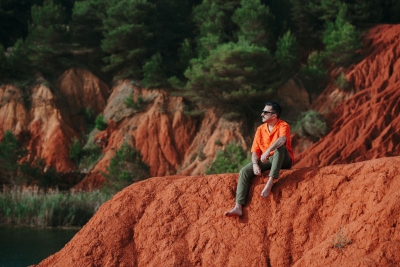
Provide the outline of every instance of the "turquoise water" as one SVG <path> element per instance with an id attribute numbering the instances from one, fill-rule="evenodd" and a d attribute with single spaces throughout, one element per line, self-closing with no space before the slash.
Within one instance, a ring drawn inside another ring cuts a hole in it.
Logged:
<path id="1" fill-rule="evenodd" d="M 63 248 L 65 244 L 69 242 L 78 230 L 70 229 L 48 229 L 26 228 L 17 228 L 0 226 L 0 267 L 12 267 L 27 266 L 40 263 L 43 260 Z"/>

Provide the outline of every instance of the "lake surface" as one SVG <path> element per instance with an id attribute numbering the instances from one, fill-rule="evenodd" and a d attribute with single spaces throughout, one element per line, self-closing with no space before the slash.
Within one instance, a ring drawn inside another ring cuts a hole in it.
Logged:
<path id="1" fill-rule="evenodd" d="M 68 243 L 79 230 L 73 229 L 58 229 L 24 228 L 19 228 L 0 226 L 0 267 L 12 267 L 27 266 L 40 263 L 43 260 L 49 256 L 62 249 L 66 243 Z"/>

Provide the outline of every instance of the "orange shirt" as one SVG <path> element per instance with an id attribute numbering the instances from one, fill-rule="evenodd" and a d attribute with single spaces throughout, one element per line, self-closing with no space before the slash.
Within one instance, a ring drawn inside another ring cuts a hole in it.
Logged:
<path id="1" fill-rule="evenodd" d="M 278 119 L 277 123 L 276 123 L 271 132 L 269 131 L 267 122 L 258 127 L 252 145 L 251 152 L 256 152 L 259 156 L 269 148 L 279 137 L 284 136 L 286 137 L 286 147 L 292 160 L 292 165 L 294 162 L 294 157 L 291 145 L 290 131 L 290 127 L 285 121 Z M 273 151 L 269 154 L 271 155 L 275 152 Z"/>

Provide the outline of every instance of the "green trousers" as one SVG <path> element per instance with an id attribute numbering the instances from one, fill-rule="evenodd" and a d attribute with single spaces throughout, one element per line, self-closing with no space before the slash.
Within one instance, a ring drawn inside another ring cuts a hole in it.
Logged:
<path id="1" fill-rule="evenodd" d="M 269 157 L 267 162 L 264 163 L 259 160 L 258 163 L 260 167 L 262 172 L 267 170 L 271 170 L 269 176 L 276 179 L 279 175 L 280 169 L 290 169 L 292 165 L 292 161 L 288 152 L 285 145 L 283 145 L 274 151 L 273 156 Z M 240 204 L 245 205 L 247 195 L 249 187 L 250 181 L 254 176 L 253 165 L 251 161 L 250 163 L 246 165 L 240 170 L 239 175 L 237 188 L 236 195 L 236 203 Z"/>

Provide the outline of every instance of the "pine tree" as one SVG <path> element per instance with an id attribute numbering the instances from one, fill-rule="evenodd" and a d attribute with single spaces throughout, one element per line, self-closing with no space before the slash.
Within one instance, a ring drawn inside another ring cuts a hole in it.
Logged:
<path id="1" fill-rule="evenodd" d="M 262 96 L 263 101 L 280 80 L 280 74 L 273 58 L 269 51 L 266 48 L 253 45 L 243 41 L 238 43 L 229 43 L 223 44 L 211 51 L 209 56 L 205 59 L 195 59 L 191 61 L 191 67 L 184 73 L 188 80 L 186 87 L 194 101 L 205 107 L 216 107 L 221 110 L 232 111 L 232 110 L 249 112 L 257 101 Z"/>
<path id="2" fill-rule="evenodd" d="M 115 74 L 120 78 L 126 77 L 142 79 L 143 74 L 142 67 L 150 57 L 149 51 L 153 34 L 150 30 L 150 23 L 151 13 L 154 9 L 154 5 L 144 0 L 124 0 L 120 1 L 114 1 L 112 6 L 107 11 L 107 17 L 104 22 L 104 38 L 101 46 L 104 52 L 110 54 L 103 59 L 107 65 L 102 70 Z"/>
<path id="3" fill-rule="evenodd" d="M 324 56 L 322 52 L 312 51 L 308 57 L 306 64 L 301 67 L 299 76 L 309 94 L 312 99 L 316 98 L 321 92 L 325 88 L 327 81 L 327 71 L 324 65 Z"/>
<path id="4" fill-rule="evenodd" d="M 299 44 L 307 50 L 311 48 L 318 49 L 321 43 L 320 38 L 321 40 L 322 33 L 324 29 L 324 22 L 319 19 L 319 17 L 314 15 L 308 7 L 319 0 L 291 0 L 292 7 L 290 11 L 292 15 L 292 19 L 294 24 L 293 32 L 298 40 Z"/>
<path id="5" fill-rule="evenodd" d="M 6 50 L 10 47 L 12 47 L 18 39 L 25 39 L 28 33 L 28 22 L 31 16 L 31 6 L 35 4 L 37 5 L 42 3 L 43 0 L 0 0 L 0 44 L 2 44 Z"/>
<path id="6" fill-rule="evenodd" d="M 327 22 L 326 29 L 323 36 L 323 42 L 326 46 L 325 53 L 326 57 L 331 61 L 340 65 L 345 65 L 349 63 L 354 59 L 356 55 L 356 51 L 361 48 L 362 44 L 360 40 L 360 34 L 353 25 L 348 22 L 347 17 L 347 6 L 344 4 L 342 4 L 336 19 L 335 23 Z"/>
<path id="7" fill-rule="evenodd" d="M 44 0 L 43 6 L 34 5 L 31 10 L 32 22 L 28 27 L 29 34 L 27 38 L 27 44 L 30 51 L 29 54 L 29 59 L 32 63 L 33 67 L 46 75 L 54 75 L 56 71 L 62 72 L 64 67 L 60 55 L 63 49 L 62 45 L 67 32 L 66 17 L 65 11 L 63 7 L 54 3 L 53 0 Z"/>
<path id="8" fill-rule="evenodd" d="M 24 83 L 25 82 L 29 83 L 33 78 L 32 64 L 29 58 L 30 52 L 29 48 L 26 43 L 22 39 L 18 39 L 14 46 L 8 49 L 7 53 L 7 57 L 4 58 L 4 63 L 6 67 L 3 73 L 4 77 L 8 82 L 12 81 L 16 81 L 20 83 Z"/>
<path id="9" fill-rule="evenodd" d="M 364 25 L 368 27 L 371 24 L 380 23 L 383 18 L 383 14 L 382 1 L 378 0 L 354 0 L 350 1 L 345 1 L 348 7 L 348 18 L 350 23 L 359 27 Z"/>
<path id="10" fill-rule="evenodd" d="M 152 16 L 151 24 L 151 31 L 154 35 L 149 51 L 152 56 L 146 63 L 155 62 L 155 57 L 158 57 L 157 61 L 161 64 L 158 68 L 157 73 L 157 80 L 156 84 L 166 86 L 166 77 L 177 76 L 182 78 L 182 74 L 188 65 L 188 61 L 183 61 L 179 60 L 181 47 L 185 44 L 185 40 L 190 43 L 194 42 L 195 32 L 195 25 L 192 19 L 192 7 L 202 2 L 199 0 L 176 0 L 172 1 L 168 0 L 148 0 L 154 4 L 155 12 Z"/>
<path id="11" fill-rule="evenodd" d="M 72 12 L 72 17 L 70 22 L 71 28 L 72 41 L 80 47 L 93 48 L 99 47 L 103 38 L 103 21 L 106 17 L 106 10 L 107 10 L 109 1 L 103 0 L 89 0 L 87 1 L 79 1 L 75 2 Z"/>
<path id="12" fill-rule="evenodd" d="M 150 59 L 143 67 L 144 77 L 142 82 L 145 87 L 148 88 L 162 87 L 166 85 L 166 78 L 165 74 L 166 72 L 163 68 L 163 63 L 162 58 L 160 53 L 158 52 L 157 54 L 153 55 Z"/>
<path id="13" fill-rule="evenodd" d="M 207 57 L 211 51 L 221 44 L 232 41 L 235 41 L 235 33 L 238 29 L 237 25 L 233 22 L 231 18 L 235 10 L 240 5 L 240 0 L 203 0 L 202 4 L 195 7 L 193 11 L 194 17 L 194 21 L 199 31 L 197 42 L 198 57 L 203 58 Z"/>
<path id="14" fill-rule="evenodd" d="M 277 43 L 277 49 L 275 53 L 275 58 L 277 59 L 278 63 L 282 69 L 289 70 L 293 69 L 297 67 L 299 47 L 295 37 L 289 30 L 288 32 L 281 37 L 279 39 Z"/>
<path id="15" fill-rule="evenodd" d="M 239 39 L 247 40 L 249 42 L 258 46 L 264 46 L 270 48 L 275 45 L 276 39 L 273 32 L 274 16 L 270 12 L 269 7 L 264 5 L 260 3 L 260 0 L 241 0 L 241 7 L 237 8 L 234 13 L 232 17 L 232 21 L 238 25 L 239 29 L 237 33 Z"/>

